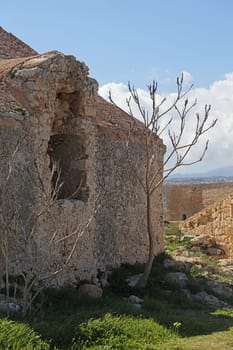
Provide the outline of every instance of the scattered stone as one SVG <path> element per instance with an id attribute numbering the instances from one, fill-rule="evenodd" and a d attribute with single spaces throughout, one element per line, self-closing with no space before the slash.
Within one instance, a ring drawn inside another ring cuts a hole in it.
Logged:
<path id="1" fill-rule="evenodd" d="M 102 296 L 103 290 L 99 286 L 92 284 L 82 284 L 78 289 L 78 294 L 80 297 L 85 296 L 87 296 L 93 298 L 101 298 Z"/>
<path id="2" fill-rule="evenodd" d="M 192 252 L 196 252 L 200 251 L 200 247 L 196 246 L 194 246 L 190 249 Z"/>
<path id="3" fill-rule="evenodd" d="M 187 239 L 191 239 L 195 237 L 192 235 L 184 235 L 180 238 L 180 242 L 182 242 L 186 240 Z"/>
<path id="4" fill-rule="evenodd" d="M 133 307 L 139 309 L 142 307 L 142 304 L 144 300 L 140 298 L 139 297 L 134 295 L 130 295 L 128 299 L 128 301 L 131 305 L 132 304 Z"/>
<path id="5" fill-rule="evenodd" d="M 0 305 L 0 312 L 6 313 L 10 311 L 11 312 L 18 313 L 22 310 L 21 309 L 20 305 L 19 305 L 15 303 L 9 303 L 9 304 L 5 302 L 1 302 Z"/>
<path id="6" fill-rule="evenodd" d="M 163 267 L 166 269 L 171 269 L 169 268 L 173 269 L 182 270 L 180 271 L 185 270 L 186 270 L 187 267 L 185 263 L 181 261 L 178 260 L 166 259 L 163 262 Z"/>
<path id="7" fill-rule="evenodd" d="M 186 287 L 188 279 L 185 273 L 179 272 L 170 272 L 165 275 L 165 281 L 178 287 L 182 289 L 184 289 Z"/>
<path id="8" fill-rule="evenodd" d="M 229 266 L 233 268 L 233 259 L 231 258 L 227 259 L 229 258 L 224 259 L 226 258 L 222 259 L 219 261 L 219 264 L 222 266 L 227 266 L 228 267 Z"/>
<path id="9" fill-rule="evenodd" d="M 169 235 L 167 236 L 170 242 L 172 242 L 179 241 L 179 237 L 175 235 Z"/>
<path id="10" fill-rule="evenodd" d="M 100 279 L 100 284 L 102 288 L 105 288 L 110 286 L 109 281 L 108 283 L 107 279 L 103 278 Z"/>
<path id="11" fill-rule="evenodd" d="M 206 252 L 208 255 L 213 256 L 218 256 L 225 255 L 224 251 L 222 249 L 213 247 L 211 247 L 207 249 Z"/>
<path id="12" fill-rule="evenodd" d="M 212 307 L 218 307 L 216 308 L 226 307 L 229 305 L 221 300 L 220 300 L 216 297 L 207 293 L 208 292 L 203 291 L 192 295 L 192 299 L 193 299 L 200 302 L 208 305 Z"/>
<path id="13" fill-rule="evenodd" d="M 233 277 L 233 268 L 230 269 L 229 266 L 228 268 L 224 268 L 223 271 L 224 273 L 228 275 Z M 232 283 L 233 285 L 233 280 Z"/>
<path id="14" fill-rule="evenodd" d="M 139 297 L 134 295 L 130 295 L 128 299 L 128 301 L 132 304 L 139 304 L 143 303 L 144 300 L 140 298 Z"/>
<path id="15" fill-rule="evenodd" d="M 216 281 L 208 281 L 207 284 L 208 288 L 216 295 L 224 298 L 229 299 L 233 297 L 233 289 L 229 286 L 226 285 L 222 283 L 220 283 Z"/>
<path id="16" fill-rule="evenodd" d="M 201 247 L 203 246 L 208 248 L 212 247 L 216 245 L 216 241 L 215 241 L 214 237 L 207 235 L 203 235 L 205 234 L 197 236 L 192 239 L 191 239 L 190 243 L 195 246 Z"/>
<path id="17" fill-rule="evenodd" d="M 137 284 L 139 280 L 142 276 L 144 274 L 136 274 L 138 275 L 134 275 L 127 278 L 126 281 L 129 287 L 130 287 L 134 288 Z"/>

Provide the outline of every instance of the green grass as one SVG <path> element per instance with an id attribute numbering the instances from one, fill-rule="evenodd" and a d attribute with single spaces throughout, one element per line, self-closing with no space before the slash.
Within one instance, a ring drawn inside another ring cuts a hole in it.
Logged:
<path id="1" fill-rule="evenodd" d="M 167 252 L 159 255 L 155 260 L 150 278 L 146 290 L 135 290 L 129 287 L 125 281 L 127 277 L 143 271 L 143 266 L 138 264 L 131 266 L 126 264 L 113 271 L 110 279 L 111 287 L 104 290 L 103 296 L 100 300 L 78 298 L 76 289 L 68 288 L 61 290 L 47 290 L 43 314 L 33 314 L 25 320 L 11 321 L 4 319 L 0 320 L 0 350 L 22 350 L 41 349 L 52 350 L 56 349 L 63 350 L 97 349 L 130 350 L 193 350 L 219 349 L 228 350 L 233 349 L 233 310 L 229 308 L 213 310 L 205 305 L 186 299 L 182 293 L 177 289 L 168 285 L 164 279 L 163 259 L 168 258 L 172 259 L 172 250 L 169 246 L 169 238 L 170 236 L 172 245 L 177 236 L 177 245 L 187 249 L 190 245 L 190 241 L 181 241 L 181 232 L 174 225 L 167 233 Z M 208 278 L 213 275 L 221 281 L 222 275 L 221 268 L 217 262 L 206 256 L 201 256 L 201 266 L 191 265 L 188 275 L 189 279 L 188 284 L 190 290 L 194 293 L 205 289 L 207 277 L 202 274 L 208 270 Z M 133 293 L 145 300 L 141 309 L 137 309 L 127 302 L 127 297 Z"/>
<path id="2" fill-rule="evenodd" d="M 75 349 L 89 349 L 96 348 L 105 349 L 117 349 L 121 350 L 128 349 L 145 349 L 152 348 L 152 344 L 154 349 L 159 345 L 164 344 L 172 339 L 173 341 L 177 338 L 176 334 L 162 326 L 152 319 L 143 319 L 142 317 L 124 316 L 114 316 L 111 314 L 106 314 L 102 319 L 89 320 L 89 321 L 80 325 L 78 329 L 78 338 L 83 340 L 83 344 L 73 347 Z"/>
<path id="3" fill-rule="evenodd" d="M 18 350 L 22 349 L 29 350 L 50 350 L 50 345 L 46 342 L 41 340 L 39 335 L 31 329 L 29 325 L 21 323 L 14 322 L 6 319 L 0 319 L 0 349 L 3 350 L 11 349 L 12 350 Z"/>
<path id="4" fill-rule="evenodd" d="M 38 315 L 33 315 L 27 319 L 27 324 L 16 322 L 4 325 L 11 330 L 9 332 L 0 327 L 0 332 L 4 335 L 3 339 L 5 343 L 0 349 L 7 349 L 8 338 L 16 343 L 8 349 L 52 349 L 56 346 L 59 350 L 96 349 L 113 349 L 117 350 L 124 349 L 155 349 L 159 350 L 180 349 L 194 349 L 195 339 L 199 342 L 198 349 L 204 350 L 208 339 L 218 339 L 219 344 L 223 344 L 221 348 L 225 350 L 232 336 L 233 318 L 233 313 L 231 309 L 215 310 L 209 309 L 202 305 L 185 299 L 178 291 L 173 291 L 171 295 L 167 296 L 158 289 L 156 294 L 152 297 L 152 288 L 150 287 L 150 293 L 144 292 L 143 296 L 145 300 L 142 309 L 138 310 L 128 303 L 122 296 L 118 296 L 110 290 L 106 291 L 102 299 L 98 300 L 86 299 L 78 299 L 76 290 L 68 289 L 64 291 L 57 291 L 49 292 L 44 314 L 42 318 Z M 31 342 L 36 345 L 27 348 Z M 20 331 L 16 330 L 16 325 L 20 327 Z M 205 347 L 201 345 L 201 338 Z M 17 343 L 17 341 L 24 341 L 24 343 Z M 42 338 L 37 338 L 39 333 Z"/>

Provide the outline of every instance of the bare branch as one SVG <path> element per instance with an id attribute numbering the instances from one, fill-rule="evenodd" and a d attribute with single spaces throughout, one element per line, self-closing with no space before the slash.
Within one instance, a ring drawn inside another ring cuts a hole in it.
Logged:
<path id="1" fill-rule="evenodd" d="M 164 181 L 173 171 L 182 166 L 188 166 L 202 161 L 208 149 L 208 141 L 206 142 L 201 154 L 198 158 L 191 161 L 186 161 L 192 150 L 197 144 L 203 135 L 205 134 L 216 125 L 217 119 L 209 123 L 209 115 L 211 108 L 208 104 L 205 107 L 202 119 L 198 113 L 196 115 L 196 121 L 193 127 L 193 135 L 188 142 L 183 142 L 186 131 L 186 122 L 193 108 L 197 105 L 197 101 L 190 103 L 187 96 L 193 86 L 192 84 L 188 89 L 183 90 L 184 77 L 182 73 L 177 79 L 177 90 L 175 98 L 173 102 L 165 108 L 161 109 L 167 99 L 163 98 L 159 104 L 157 101 L 157 96 L 158 84 L 154 81 L 147 87 L 151 102 L 151 110 L 147 111 L 142 104 L 137 90 L 128 82 L 128 88 L 131 97 L 126 100 L 130 115 L 134 120 L 133 109 L 133 103 L 137 109 L 144 124 L 144 128 L 138 126 L 134 123 L 135 128 L 130 128 L 126 145 L 128 164 L 142 188 L 146 198 L 147 229 L 149 244 L 149 251 L 148 258 L 142 278 L 139 282 L 139 287 L 144 287 L 149 276 L 154 257 L 153 252 L 154 243 L 156 240 L 156 233 L 153 231 L 151 223 L 151 204 L 152 194 L 161 186 Z M 145 150 L 145 155 L 142 166 L 145 167 L 145 172 L 140 172 L 135 166 L 130 157 L 130 139 L 135 130 L 140 133 L 142 140 L 142 146 Z M 159 137 L 167 131 L 170 143 L 170 146 L 166 156 L 159 166 L 156 162 L 158 155 L 156 146 Z M 168 121 L 163 120 L 171 111 L 175 111 L 178 116 L 178 126 L 173 132 L 170 128 L 174 122 L 174 118 L 170 117 Z"/>

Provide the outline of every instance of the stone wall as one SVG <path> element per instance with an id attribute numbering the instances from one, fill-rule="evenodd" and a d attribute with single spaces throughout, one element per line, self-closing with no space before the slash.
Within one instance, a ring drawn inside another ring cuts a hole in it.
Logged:
<path id="1" fill-rule="evenodd" d="M 182 184 L 166 184 L 165 192 L 166 200 L 166 209 L 165 216 L 167 220 L 175 221 L 178 220 L 184 220 L 188 218 L 198 212 L 204 208 L 225 197 L 233 190 L 233 182 L 223 182 L 221 183 L 212 183 Z"/>
<path id="2" fill-rule="evenodd" d="M 126 113 L 104 101 L 97 95 L 98 85 L 96 81 L 88 77 L 88 68 L 73 57 L 56 52 L 52 52 L 40 56 L 18 60 L 5 60 L 0 66 L 1 80 L 5 87 L 0 111 L 0 130 L 4 136 L 1 140 L 2 157 L 1 180 L 1 198 L 4 203 L 1 208 L 9 230 L 8 238 L 11 242 L 11 272 L 15 274 L 29 269 L 44 278 L 53 272 L 53 285 L 73 284 L 82 279 L 93 279 L 99 270 L 104 270 L 110 266 L 116 266 L 124 262 L 132 263 L 145 261 L 148 253 L 148 239 L 146 231 L 145 196 L 143 191 L 127 161 L 126 143 L 130 127 L 131 118 Z M 152 226 L 156 236 L 154 249 L 155 255 L 163 250 L 162 190 L 160 187 L 152 197 L 153 213 Z M 143 178 L 145 170 L 145 146 L 136 131 L 130 141 L 130 153 L 135 167 Z M 155 143 L 157 158 L 153 161 L 156 168 L 161 165 L 165 149 L 160 139 L 156 139 Z M 9 160 L 13 159 L 13 170 L 8 182 Z M 67 266 L 64 273 L 60 273 L 61 266 Z M 136 122 L 139 128 L 143 127 L 140 122 Z M 74 248 L 72 259 L 68 258 Z M 15 151 L 15 158 L 11 159 Z"/>
<path id="3" fill-rule="evenodd" d="M 7 32 L 1 27 L 0 28 L 0 59 L 13 58 L 32 56 L 37 54 L 37 52 L 31 48 L 26 44 L 12 34 Z"/>
<path id="4" fill-rule="evenodd" d="M 182 231 L 187 234 L 192 234 L 199 235 L 204 234 L 209 236 L 214 237 L 218 247 L 222 249 L 228 257 L 233 257 L 233 197 L 233 192 L 224 199 L 213 204 L 202 210 L 185 221 L 180 225 Z"/>

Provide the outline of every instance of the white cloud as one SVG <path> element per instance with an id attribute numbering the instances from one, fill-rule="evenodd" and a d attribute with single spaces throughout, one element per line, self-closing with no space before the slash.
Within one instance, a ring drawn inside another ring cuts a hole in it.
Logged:
<path id="1" fill-rule="evenodd" d="M 210 139 L 209 148 L 203 162 L 190 168 L 185 168 L 183 172 L 197 172 L 220 167 L 233 165 L 233 79 L 233 73 L 227 73 L 223 80 L 213 82 L 213 84 L 208 88 L 199 88 L 191 90 L 189 94 L 189 98 L 190 102 L 196 99 L 198 102 L 187 125 L 187 130 L 185 136 L 185 140 L 190 140 L 194 127 L 194 121 L 195 113 L 198 112 L 203 115 L 204 108 L 205 104 L 209 104 L 212 106 L 210 116 L 210 121 L 218 117 L 217 125 L 208 133 L 208 138 Z M 114 101 L 125 110 L 127 110 L 127 106 L 125 100 L 128 95 L 128 87 L 121 83 L 111 83 L 101 86 L 99 90 L 100 95 L 107 99 L 109 90 L 111 90 Z M 150 99 L 146 90 L 138 89 L 138 93 L 142 103 L 150 111 Z M 203 138 L 203 139 L 190 155 L 189 160 L 193 160 L 197 158 L 207 138 Z M 188 84 L 192 78 L 191 74 L 187 72 L 184 72 L 184 82 Z M 175 93 L 167 94 L 167 103 L 171 102 L 174 99 Z M 174 116 L 174 128 L 178 127 L 178 122 L 177 117 Z M 167 135 L 163 137 L 165 145 L 168 141 Z M 139 117 L 138 112 L 134 110 L 135 116 Z M 158 100 L 162 97 L 158 95 Z"/>

